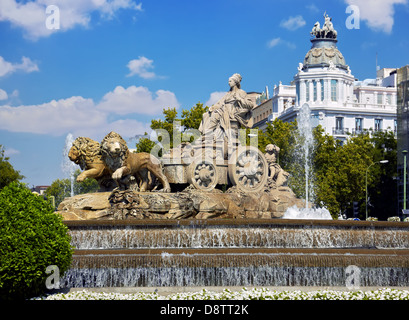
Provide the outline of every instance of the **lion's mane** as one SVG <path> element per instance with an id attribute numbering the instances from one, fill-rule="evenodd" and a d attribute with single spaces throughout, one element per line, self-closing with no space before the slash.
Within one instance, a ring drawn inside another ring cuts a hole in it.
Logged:
<path id="1" fill-rule="evenodd" d="M 103 160 L 107 166 L 110 170 L 114 171 L 124 166 L 126 166 L 129 152 L 126 142 L 117 132 L 111 132 L 105 136 L 101 143 L 100 148 L 101 155 Z M 109 148 L 107 146 L 108 142 L 112 140 L 116 141 L 114 142 L 119 142 L 121 149 L 119 155 L 112 156 L 109 152 Z"/>
<path id="2" fill-rule="evenodd" d="M 83 171 L 87 168 L 87 164 L 96 163 L 102 163 L 101 154 L 100 144 L 96 141 L 86 137 L 78 137 L 73 143 L 73 147 L 75 147 L 78 153 L 77 159 L 74 159 L 76 163 L 80 166 Z"/>

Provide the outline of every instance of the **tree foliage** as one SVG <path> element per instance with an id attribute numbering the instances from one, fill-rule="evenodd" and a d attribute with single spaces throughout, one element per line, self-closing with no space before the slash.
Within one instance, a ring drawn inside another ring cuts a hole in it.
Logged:
<path id="1" fill-rule="evenodd" d="M 195 139 L 195 134 L 190 134 L 190 129 L 198 130 L 204 113 L 208 111 L 208 106 L 204 107 L 202 103 L 199 102 L 189 110 L 182 110 L 182 114 L 181 118 L 178 118 L 178 114 L 175 108 L 164 109 L 163 112 L 164 119 L 155 119 L 151 120 L 151 129 L 157 131 L 155 132 L 159 135 L 157 140 L 160 144 L 160 147 L 167 151 L 172 148 L 176 147 L 183 141 L 187 140 L 191 142 Z M 146 132 L 144 137 L 140 138 L 136 145 L 137 152 L 151 152 L 154 147 L 157 146 L 157 142 L 153 141 L 148 138 L 148 134 Z M 157 153 L 161 155 L 162 151 Z M 182 138 L 182 134 L 184 134 L 184 138 Z"/>
<path id="2" fill-rule="evenodd" d="M 181 123 L 185 130 L 192 129 L 199 129 L 200 124 L 202 120 L 203 114 L 209 110 L 209 107 L 205 106 L 205 108 L 202 103 L 199 102 L 189 110 L 182 110 L 182 116 Z"/>
<path id="3" fill-rule="evenodd" d="M 0 144 L 0 190 L 4 187 L 11 183 L 11 182 L 18 181 L 24 178 L 24 176 L 20 174 L 20 172 L 14 169 L 12 165 L 11 165 L 9 161 L 9 157 L 5 157 L 5 151 L 4 147 Z"/>
<path id="4" fill-rule="evenodd" d="M 295 151 L 296 142 L 297 126 L 297 121 L 289 122 L 284 122 L 280 120 L 275 119 L 272 123 L 268 123 L 265 134 L 265 139 L 262 139 L 263 146 L 258 147 L 265 147 L 269 143 L 277 145 L 280 149 L 279 157 L 278 162 L 283 169 L 288 171 L 293 162 L 293 155 Z M 263 148 L 259 149 L 263 151 Z"/>
<path id="5" fill-rule="evenodd" d="M 317 206 L 326 207 L 335 218 L 342 213 L 352 218 L 353 212 L 353 202 L 358 203 L 359 212 L 359 218 L 365 219 L 366 173 L 368 168 L 367 178 L 368 184 L 368 215 L 376 217 L 380 220 L 385 220 L 390 216 L 397 215 L 397 189 L 396 185 L 397 147 L 397 141 L 392 131 L 367 132 L 362 134 L 349 136 L 344 143 L 325 133 L 321 125 L 313 129 L 314 143 L 312 161 L 313 173 L 310 179 L 313 190 L 313 201 Z M 266 130 L 259 143 L 260 150 L 265 144 L 272 143 L 280 147 L 279 163 L 283 169 L 290 173 L 289 184 L 297 196 L 305 197 L 305 183 L 303 163 L 297 155 L 297 121 L 289 123 L 274 119 L 273 124 L 268 124 Z M 388 160 L 387 164 L 379 165 L 380 160 Z"/>
<path id="6" fill-rule="evenodd" d="M 136 144 L 136 152 L 138 153 L 143 152 L 150 153 L 153 147 L 155 146 L 155 142 L 151 141 L 148 136 L 148 134 L 146 131 L 143 138 L 142 136 Z"/>
<path id="7" fill-rule="evenodd" d="M 47 269 L 50 265 L 58 267 L 60 276 L 69 268 L 71 260 L 72 250 L 67 228 L 59 215 L 55 214 L 51 204 L 41 197 L 34 194 L 20 182 L 12 182 L 0 191 L 0 300 L 17 299 L 23 299 L 42 294 L 46 289 Z"/>
<path id="8" fill-rule="evenodd" d="M 51 186 L 46 189 L 45 193 L 46 197 L 54 196 L 56 208 L 66 197 L 70 197 L 71 189 L 71 180 L 67 178 L 65 179 L 58 179 L 52 182 Z M 79 169 L 74 172 L 73 181 L 75 182 L 73 183 L 74 187 L 74 194 L 81 194 L 95 192 L 99 189 L 99 185 L 95 179 L 88 178 L 81 182 L 76 181 L 77 176 L 81 173 Z"/>

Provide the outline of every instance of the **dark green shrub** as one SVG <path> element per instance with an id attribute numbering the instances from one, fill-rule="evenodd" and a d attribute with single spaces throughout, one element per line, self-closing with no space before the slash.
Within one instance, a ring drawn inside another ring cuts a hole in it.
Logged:
<path id="1" fill-rule="evenodd" d="M 23 299 L 39 295 L 46 291 L 46 279 L 53 274 L 46 272 L 47 267 L 53 265 L 58 266 L 60 277 L 69 268 L 73 249 L 70 244 L 70 237 L 67 232 L 68 228 L 64 225 L 60 216 L 54 213 L 51 204 L 33 193 L 21 183 L 14 182 L 0 190 L 0 299 Z"/>

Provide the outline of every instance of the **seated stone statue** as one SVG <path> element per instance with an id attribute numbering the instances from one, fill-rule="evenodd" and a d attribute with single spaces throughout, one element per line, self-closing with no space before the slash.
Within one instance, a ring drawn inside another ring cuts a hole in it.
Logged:
<path id="1" fill-rule="evenodd" d="M 217 103 L 210 107 L 208 112 L 204 114 L 199 129 L 205 140 L 211 139 L 218 140 L 226 139 L 229 141 L 236 136 L 241 125 L 247 128 L 252 128 L 252 119 L 251 115 L 254 104 L 252 100 L 248 98 L 247 93 L 241 89 L 241 83 L 242 77 L 236 73 L 229 78 L 229 83 L 230 89 Z"/>
<path id="2" fill-rule="evenodd" d="M 268 144 L 265 149 L 266 152 L 265 155 L 269 169 L 268 181 L 269 185 L 276 188 L 287 185 L 289 174 L 281 168 L 277 161 L 278 155 L 280 151 L 279 147 L 273 144 Z"/>

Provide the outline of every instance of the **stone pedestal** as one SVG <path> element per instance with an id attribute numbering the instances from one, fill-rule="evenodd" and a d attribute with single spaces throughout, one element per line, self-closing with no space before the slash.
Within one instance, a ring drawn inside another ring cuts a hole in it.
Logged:
<path id="1" fill-rule="evenodd" d="M 58 212 L 62 215 L 64 220 L 91 220 L 114 219 L 219 219 L 231 218 L 236 219 L 269 219 L 282 217 L 286 209 L 295 205 L 300 208 L 305 206 L 304 200 L 296 198 L 293 192 L 287 186 L 267 192 L 257 192 L 251 193 L 237 192 L 233 187 L 224 193 L 216 188 L 210 192 L 199 191 L 189 187 L 181 192 L 171 193 L 151 192 L 119 191 L 84 194 L 65 199 L 58 207 Z"/>

